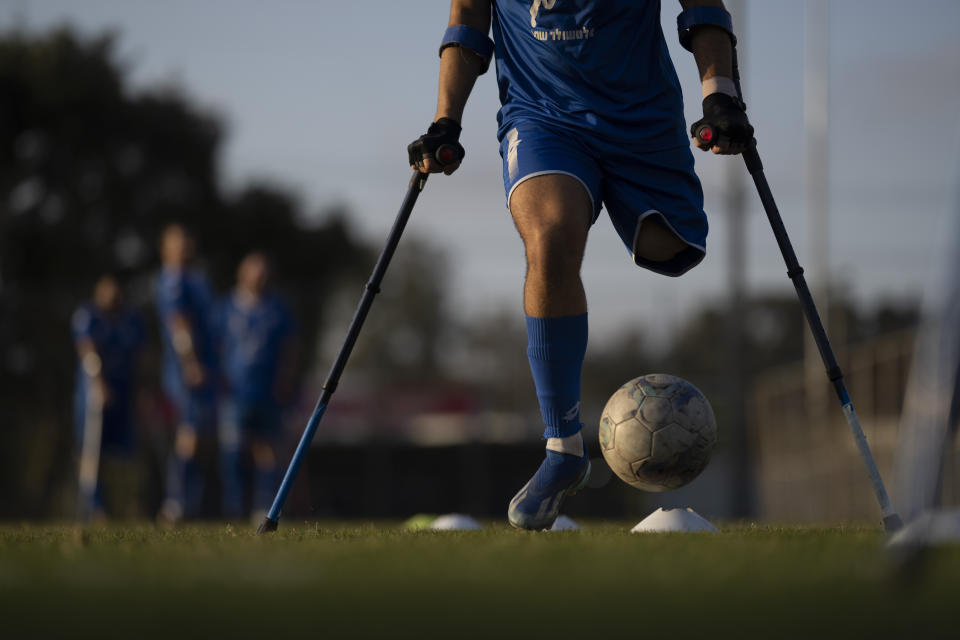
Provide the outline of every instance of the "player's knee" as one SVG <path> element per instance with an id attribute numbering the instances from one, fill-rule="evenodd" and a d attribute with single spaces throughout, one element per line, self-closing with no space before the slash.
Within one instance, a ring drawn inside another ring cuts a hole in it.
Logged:
<path id="1" fill-rule="evenodd" d="M 580 253 L 585 245 L 586 239 L 586 230 L 561 218 L 548 216 L 544 216 L 544 219 L 537 221 L 529 226 L 522 235 L 527 253 L 537 255 L 546 255 L 554 253 Z"/>
<path id="2" fill-rule="evenodd" d="M 569 224 L 557 223 L 538 224 L 524 238 L 525 248 L 528 266 L 532 269 L 552 273 L 579 272 L 587 235 Z"/>
<path id="3" fill-rule="evenodd" d="M 565 253 L 582 254 L 592 217 L 590 196 L 579 182 L 568 176 L 551 174 L 530 179 L 521 183 L 511 195 L 510 208 L 518 230 L 527 248 L 528 258 L 559 251 Z"/>
<path id="4" fill-rule="evenodd" d="M 587 238 L 589 222 L 584 213 L 558 198 L 548 198 L 538 203 L 537 207 L 526 216 L 523 224 L 517 223 L 524 242 L 528 263 L 535 265 L 547 265 L 560 268 L 567 265 L 579 269 Z"/>

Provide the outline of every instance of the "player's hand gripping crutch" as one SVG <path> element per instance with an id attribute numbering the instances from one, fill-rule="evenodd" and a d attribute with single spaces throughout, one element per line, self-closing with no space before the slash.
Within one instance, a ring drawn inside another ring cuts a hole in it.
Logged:
<path id="1" fill-rule="evenodd" d="M 375 296 L 380 290 L 380 285 L 419 195 L 429 175 L 415 170 L 409 184 L 407 192 L 386 242 L 372 273 L 348 329 L 346 337 L 322 388 L 322 392 L 304 430 L 298 445 L 289 464 L 270 510 L 258 528 L 258 534 L 275 531 L 278 527 L 279 517 L 290 489 L 306 456 L 318 426 L 338 383 Z M 443 167 L 459 164 L 464 154 L 463 148 L 454 140 L 437 145 L 432 151 L 432 158 Z"/>
<path id="2" fill-rule="evenodd" d="M 827 335 L 798 261 L 764 173 L 755 138 L 742 152 L 746 166 L 754 181 L 760 198 L 787 267 L 787 272 L 795 287 L 804 314 L 817 346 L 828 376 L 841 403 L 843 412 L 852 433 L 881 509 L 884 527 L 888 531 L 895 531 L 903 525 L 891 502 L 846 388 L 841 370 L 829 342 Z M 718 137 L 710 123 L 701 120 L 693 125 L 692 133 L 701 147 L 707 146 Z"/>

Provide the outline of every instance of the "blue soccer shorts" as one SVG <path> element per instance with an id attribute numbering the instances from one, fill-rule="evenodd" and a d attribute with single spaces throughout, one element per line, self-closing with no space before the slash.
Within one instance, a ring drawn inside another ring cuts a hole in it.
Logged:
<path id="1" fill-rule="evenodd" d="M 561 129 L 528 120 L 518 120 L 503 136 L 500 149 L 508 209 L 513 190 L 526 179 L 547 174 L 566 174 L 580 181 L 592 198 L 594 223 L 602 207 L 606 209 L 615 228 L 637 265 L 663 275 L 678 276 L 693 268 L 704 258 L 708 223 L 703 208 L 703 194 L 700 182 L 695 173 L 693 156 L 688 146 L 650 152 L 642 152 L 585 135 L 577 130 Z M 675 234 L 686 246 L 670 260 L 656 262 L 638 255 L 636 248 L 641 223 L 650 216 Z"/>

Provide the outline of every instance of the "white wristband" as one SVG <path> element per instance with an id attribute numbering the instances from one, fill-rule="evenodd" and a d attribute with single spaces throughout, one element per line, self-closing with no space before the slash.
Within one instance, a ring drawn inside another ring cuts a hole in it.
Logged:
<path id="1" fill-rule="evenodd" d="M 732 79 L 728 77 L 716 76 L 707 79 L 702 82 L 702 97 L 704 98 L 715 93 L 723 93 L 735 97 L 739 97 L 737 91 L 736 86 Z"/>

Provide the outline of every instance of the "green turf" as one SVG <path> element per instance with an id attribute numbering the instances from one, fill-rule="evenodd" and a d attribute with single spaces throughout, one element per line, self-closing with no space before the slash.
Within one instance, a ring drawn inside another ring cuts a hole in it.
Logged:
<path id="1" fill-rule="evenodd" d="M 926 559 L 926 570 L 909 581 L 897 579 L 883 550 L 884 534 L 871 528 L 804 528 L 734 527 L 717 534 L 629 534 L 627 524 L 588 524 L 583 531 L 545 534 L 515 531 L 497 523 L 477 532 L 407 532 L 394 525 L 283 525 L 277 534 L 257 538 L 247 526 L 211 525 L 162 530 L 147 526 L 80 529 L 72 526 L 0 526 L 0 637 L 23 637 L 26 632 L 115 637 L 158 637 L 185 632 L 188 637 L 287 637 L 294 634 L 333 638 L 376 635 L 433 637 L 541 637 L 553 630 L 561 636 L 600 637 L 615 633 L 641 637 L 881 637 L 907 631 L 906 637 L 932 637 L 960 625 L 960 548 L 939 549 Z"/>

